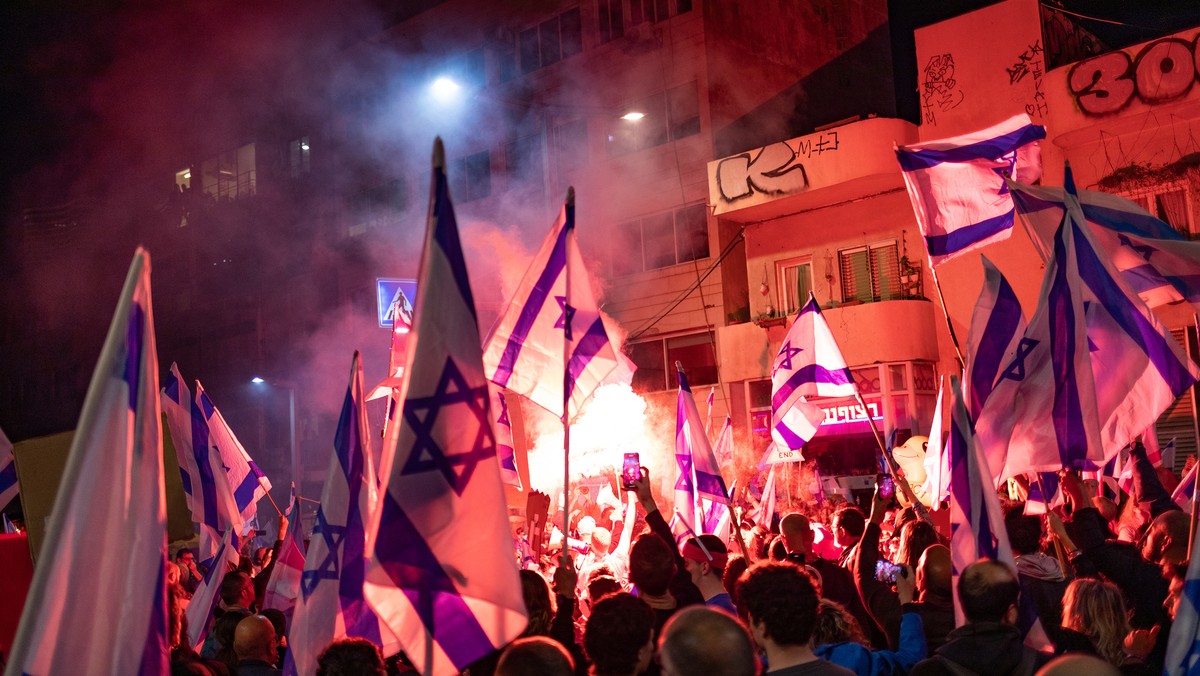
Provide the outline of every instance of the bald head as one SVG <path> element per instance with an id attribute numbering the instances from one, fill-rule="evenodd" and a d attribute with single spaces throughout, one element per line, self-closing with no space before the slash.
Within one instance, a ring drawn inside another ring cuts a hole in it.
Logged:
<path id="1" fill-rule="evenodd" d="M 502 653 L 495 671 L 496 676 L 573 676 L 575 668 L 574 661 L 563 646 L 550 638 L 536 636 L 519 639 L 510 644 Z"/>
<path id="2" fill-rule="evenodd" d="M 273 665 L 277 659 L 275 629 L 269 619 L 261 615 L 250 615 L 241 620 L 236 627 L 233 644 L 234 651 L 239 660 L 261 660 Z"/>
<path id="3" fill-rule="evenodd" d="M 923 598 L 931 597 L 948 600 L 952 598 L 952 567 L 951 552 L 946 546 L 938 544 L 928 547 L 920 557 L 916 572 L 916 586 Z"/>
<path id="4" fill-rule="evenodd" d="M 789 553 L 797 553 L 807 555 L 811 552 L 814 537 L 808 518 L 802 514 L 793 512 L 784 516 L 780 522 L 780 528 L 784 545 Z"/>
<path id="5" fill-rule="evenodd" d="M 989 559 L 982 559 L 966 567 L 960 578 L 958 584 L 959 599 L 968 622 L 1001 622 L 1015 625 L 1016 617 L 1016 606 L 1019 595 L 1019 584 L 1015 572 L 1005 564 Z"/>
<path id="6" fill-rule="evenodd" d="M 1190 525 L 1190 516 L 1183 511 L 1173 510 L 1159 515 L 1152 523 L 1142 546 L 1142 555 L 1150 562 L 1163 565 L 1182 562 L 1188 558 L 1188 544 Z"/>
<path id="7" fill-rule="evenodd" d="M 659 651 L 663 676 L 680 676 L 703 673 L 707 676 L 756 676 L 759 666 L 750 636 L 744 626 L 726 612 L 703 606 L 691 606 L 675 614 L 665 626 L 659 642 Z"/>
<path id="8" fill-rule="evenodd" d="M 1037 672 L 1035 676 L 1118 676 L 1121 672 L 1108 662 L 1094 656 L 1080 653 L 1071 653 L 1053 659 Z"/>

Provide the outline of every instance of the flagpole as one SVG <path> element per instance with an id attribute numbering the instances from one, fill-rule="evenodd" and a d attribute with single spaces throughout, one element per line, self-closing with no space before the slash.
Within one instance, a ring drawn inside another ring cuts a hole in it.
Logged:
<path id="1" fill-rule="evenodd" d="M 900 487 L 916 513 L 922 519 L 932 523 L 932 519 L 922 503 L 917 499 L 902 472 L 895 464 L 890 452 L 886 447 L 866 404 L 860 393 L 856 389 L 855 397 L 863 409 L 875 439 L 881 451 L 890 474 L 899 480 L 894 483 Z"/>
<path id="2" fill-rule="evenodd" d="M 562 531 L 563 535 L 561 554 L 562 558 L 568 556 L 569 487 L 570 415 L 570 391 L 568 387 L 568 376 L 570 369 L 571 318 L 569 313 L 564 310 L 564 323 L 566 327 L 564 331 L 563 358 L 563 400 L 562 421 L 564 436 L 564 463 Z M 564 264 L 564 304 L 569 307 L 572 299 L 571 290 L 571 269 L 570 264 L 571 256 L 567 255 Z M 574 210 L 575 194 L 574 187 L 570 186 L 567 192 L 565 209 L 568 211 L 565 226 L 574 230 Z M 575 233 L 571 232 L 568 237 Z"/>
<path id="3" fill-rule="evenodd" d="M 1059 561 L 1062 570 L 1067 570 L 1067 559 L 1061 542 L 1057 537 L 1051 538 L 1055 551 L 1056 557 Z M 1038 486 L 1046 505 L 1047 513 L 1050 509 L 1050 503 L 1052 496 L 1048 494 L 1043 481 L 1042 481 L 1040 472 L 1033 472 L 1034 479 Z"/>
<path id="4" fill-rule="evenodd" d="M 935 267 L 930 259 L 930 271 L 943 313 L 944 318 L 959 362 L 960 368 L 965 365 L 965 361 L 963 357 L 958 339 L 949 316 L 947 306 L 938 279 Z"/>

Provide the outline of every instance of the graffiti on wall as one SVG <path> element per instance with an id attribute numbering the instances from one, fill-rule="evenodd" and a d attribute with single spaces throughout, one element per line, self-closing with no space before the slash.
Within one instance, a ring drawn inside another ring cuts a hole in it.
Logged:
<path id="1" fill-rule="evenodd" d="M 1182 97 L 1190 91 L 1200 70 L 1200 34 L 1190 42 L 1179 38 L 1166 38 L 1149 43 L 1134 56 L 1122 51 L 1106 53 L 1078 63 L 1069 71 L 1067 80 L 1070 92 L 1084 114 L 1095 116 L 1107 115 L 1122 110 L 1136 98 L 1147 104 L 1158 104 Z"/>
<path id="2" fill-rule="evenodd" d="M 837 131 L 828 131 L 794 140 L 775 143 L 760 149 L 754 154 L 748 152 L 722 159 L 717 165 L 716 179 L 721 199 L 725 202 L 733 202 L 755 194 L 780 195 L 803 191 L 809 186 L 808 175 L 802 161 L 831 152 L 836 152 L 840 146 Z"/>
<path id="3" fill-rule="evenodd" d="M 1028 46 L 1015 60 L 1012 66 L 1006 69 L 1010 80 L 1010 86 L 1029 80 L 1033 86 L 1033 100 L 1025 105 L 1025 112 L 1032 117 L 1043 117 L 1047 114 L 1046 96 L 1043 86 L 1044 63 L 1043 59 L 1044 53 L 1040 40 L 1036 40 L 1033 44 Z"/>
<path id="4" fill-rule="evenodd" d="M 960 105 L 965 97 L 964 93 L 955 77 L 955 65 L 952 53 L 932 56 L 924 68 L 921 86 L 922 108 L 924 123 L 937 125 L 936 113 L 949 111 Z"/>

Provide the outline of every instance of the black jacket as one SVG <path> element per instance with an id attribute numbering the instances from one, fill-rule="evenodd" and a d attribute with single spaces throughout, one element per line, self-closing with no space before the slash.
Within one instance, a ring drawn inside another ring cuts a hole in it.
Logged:
<path id="1" fill-rule="evenodd" d="M 947 643 L 937 650 L 934 656 L 917 663 L 910 672 L 910 676 L 961 676 L 962 670 L 982 676 L 1026 676 L 1031 675 L 1054 656 L 1048 653 L 1040 653 L 1024 646 L 1019 629 L 1015 626 L 992 622 L 978 622 L 962 626 L 950 633 Z M 948 666 L 947 661 L 954 663 Z"/>

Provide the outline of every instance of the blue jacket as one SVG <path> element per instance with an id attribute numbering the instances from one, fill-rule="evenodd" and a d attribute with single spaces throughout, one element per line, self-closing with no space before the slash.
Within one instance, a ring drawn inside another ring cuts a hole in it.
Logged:
<path id="1" fill-rule="evenodd" d="M 905 676 L 917 662 L 925 658 L 927 653 L 922 619 L 919 613 L 912 611 L 907 611 L 902 614 L 900 626 L 898 651 L 881 650 L 873 651 L 859 643 L 847 642 L 820 645 L 814 649 L 814 653 L 819 657 L 851 670 L 859 676 Z"/>

